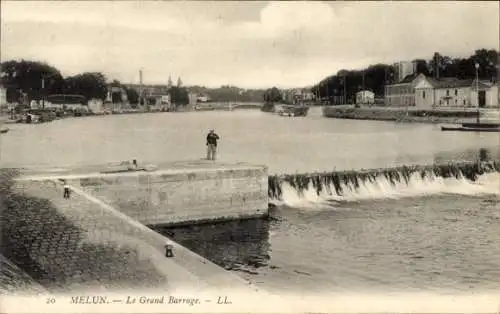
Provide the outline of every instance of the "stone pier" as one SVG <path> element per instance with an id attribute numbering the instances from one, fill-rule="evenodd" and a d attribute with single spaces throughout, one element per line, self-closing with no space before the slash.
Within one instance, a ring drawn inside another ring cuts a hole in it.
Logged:
<path id="1" fill-rule="evenodd" d="M 15 182 L 11 192 L 5 199 L 6 206 L 2 216 L 3 253 L 7 259 L 21 268 L 33 279 L 52 292 L 81 291 L 125 291 L 131 289 L 173 291 L 185 289 L 202 292 L 237 288 L 249 292 L 258 290 L 236 275 L 227 271 L 152 230 L 92 196 L 79 189 L 74 190 L 69 200 L 62 197 L 63 187 L 56 181 L 38 181 L 22 180 Z M 174 257 L 165 257 L 165 244 L 173 245 Z"/>
<path id="2" fill-rule="evenodd" d="M 90 166 L 71 169 L 33 170 L 25 170 L 20 180 L 37 181 L 54 181 L 65 179 L 70 185 L 87 193 L 110 205 L 130 217 L 146 225 L 183 225 L 228 220 L 262 217 L 268 215 L 268 188 L 267 167 L 242 163 L 234 164 L 206 161 L 192 161 L 158 165 L 156 170 L 126 172 L 119 169 L 112 173 L 105 166 Z"/>
<path id="3" fill-rule="evenodd" d="M 243 291 L 257 291 L 250 283 L 150 229 L 145 225 L 178 225 L 267 216 L 268 209 L 268 188 L 267 167 L 250 165 L 244 163 L 230 164 L 208 161 L 192 161 L 155 165 L 139 165 L 124 163 L 105 165 L 44 169 L 18 169 L 15 180 L 0 184 L 2 207 L 2 253 L 12 264 L 17 265 L 30 277 L 52 292 L 91 290 L 119 291 L 133 289 L 176 291 L 183 288 L 196 291 L 237 289 Z M 63 198 L 63 182 L 69 184 L 72 191 L 70 199 Z M 166 257 L 166 245 L 173 247 L 174 257 Z"/>

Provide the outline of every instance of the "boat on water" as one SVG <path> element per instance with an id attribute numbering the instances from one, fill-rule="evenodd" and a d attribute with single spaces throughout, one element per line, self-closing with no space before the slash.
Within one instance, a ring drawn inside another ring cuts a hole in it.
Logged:
<path id="1" fill-rule="evenodd" d="M 492 129 L 496 128 L 500 128 L 500 123 L 494 123 L 492 122 L 484 123 L 478 122 L 480 123 L 462 123 L 462 127 L 467 128 L 492 128 Z"/>
<path id="2" fill-rule="evenodd" d="M 464 126 L 450 127 L 442 126 L 441 129 L 441 131 L 452 131 L 471 132 L 500 132 L 500 127 L 495 127 L 497 128 L 491 127 L 462 127 Z"/>
<path id="3" fill-rule="evenodd" d="M 0 134 L 2 134 L 6 133 L 11 129 L 7 128 L 3 128 L 1 129 L 0 130 Z"/>
<path id="4" fill-rule="evenodd" d="M 304 105 L 283 105 L 276 109 L 276 113 L 281 116 L 295 117 L 299 117 L 303 116 L 303 117 L 307 116 L 309 109 L 309 107 Z"/>
<path id="5" fill-rule="evenodd" d="M 442 126 L 441 129 L 443 131 L 449 131 L 472 132 L 500 132 L 500 123 L 498 122 L 478 122 L 480 121 L 476 122 L 463 123 L 459 126 Z"/>

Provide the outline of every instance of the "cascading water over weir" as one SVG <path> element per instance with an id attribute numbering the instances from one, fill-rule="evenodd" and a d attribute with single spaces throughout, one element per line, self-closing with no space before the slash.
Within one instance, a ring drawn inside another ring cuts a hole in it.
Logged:
<path id="1" fill-rule="evenodd" d="M 314 202 L 324 200 L 353 200 L 418 195 L 416 194 L 457 193 L 461 189 L 474 193 L 477 187 L 483 192 L 497 194 L 500 188 L 498 178 L 500 170 L 500 163 L 496 161 L 486 161 L 482 162 L 460 162 L 447 164 L 429 165 L 417 165 L 380 169 L 373 169 L 354 171 L 338 171 L 318 173 L 310 173 L 287 175 L 273 175 L 268 178 L 269 189 L 268 194 L 271 203 L 296 203 L 291 198 L 296 201 L 300 199 Z"/>

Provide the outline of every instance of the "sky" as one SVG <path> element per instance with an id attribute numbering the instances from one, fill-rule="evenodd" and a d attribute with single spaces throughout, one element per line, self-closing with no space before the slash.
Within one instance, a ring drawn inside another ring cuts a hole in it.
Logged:
<path id="1" fill-rule="evenodd" d="M 64 76 L 91 71 L 103 72 L 109 79 L 116 79 L 125 83 L 138 83 L 142 67 L 144 84 L 166 84 L 170 75 L 175 83 L 180 75 L 183 84 L 211 86 L 230 85 L 246 88 L 261 88 L 276 86 L 283 88 L 309 86 L 342 69 L 359 69 L 375 63 L 423 58 L 430 59 L 435 51 L 455 57 L 468 57 L 478 48 L 499 49 L 499 4 L 495 2 L 466 1 L 426 2 L 315 2 L 290 1 L 250 2 L 140 1 L 1 1 L 1 60 L 26 59 L 46 62 L 58 68 Z"/>

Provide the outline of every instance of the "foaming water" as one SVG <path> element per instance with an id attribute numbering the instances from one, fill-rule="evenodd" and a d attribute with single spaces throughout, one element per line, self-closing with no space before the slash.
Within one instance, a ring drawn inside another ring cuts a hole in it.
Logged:
<path id="1" fill-rule="evenodd" d="M 500 174 L 495 163 L 473 164 L 442 166 L 425 166 L 420 169 L 405 168 L 401 169 L 373 170 L 365 172 L 319 174 L 309 174 L 289 176 L 282 180 L 276 177 L 270 179 L 270 192 L 271 202 L 277 205 L 286 205 L 292 207 L 324 208 L 334 206 L 336 202 L 346 202 L 381 199 L 397 199 L 405 197 L 415 197 L 427 195 L 452 194 L 469 196 L 490 195 L 500 196 Z"/>
<path id="2" fill-rule="evenodd" d="M 393 184 L 383 176 L 378 176 L 375 181 L 361 183 L 357 188 L 352 184 L 343 184 L 343 191 L 342 195 L 335 194 L 333 185 L 327 186 L 327 190 L 322 192 L 318 195 L 311 182 L 307 189 L 301 193 L 288 183 L 284 183 L 282 189 L 282 200 L 273 199 L 272 202 L 278 205 L 285 205 L 293 207 L 313 207 L 324 208 L 324 206 L 331 206 L 329 201 L 354 201 L 374 199 L 396 199 L 404 197 L 414 197 L 426 195 L 453 194 L 473 196 L 486 195 L 500 195 L 500 174 L 496 173 L 490 173 L 480 176 L 476 182 L 468 180 L 462 176 L 460 179 L 443 178 L 435 175 L 422 179 L 419 174 L 413 174 L 410 179 L 408 184 L 400 182 Z"/>

